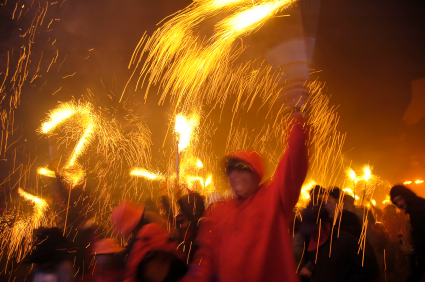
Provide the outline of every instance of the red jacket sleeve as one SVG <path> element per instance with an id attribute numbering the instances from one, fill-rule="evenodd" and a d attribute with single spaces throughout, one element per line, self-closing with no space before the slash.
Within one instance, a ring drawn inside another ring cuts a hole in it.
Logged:
<path id="1" fill-rule="evenodd" d="M 288 148 L 278 164 L 271 183 L 278 192 L 280 200 L 283 205 L 284 210 L 287 215 L 291 214 L 299 198 L 301 188 L 306 176 L 308 167 L 308 155 L 306 141 L 307 143 L 307 134 L 303 126 L 304 120 L 300 113 L 294 117 L 292 127 L 288 141 Z"/>

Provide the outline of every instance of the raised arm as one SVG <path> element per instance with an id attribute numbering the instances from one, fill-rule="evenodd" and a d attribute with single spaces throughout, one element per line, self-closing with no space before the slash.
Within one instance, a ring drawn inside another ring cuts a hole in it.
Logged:
<path id="1" fill-rule="evenodd" d="M 288 141 L 288 147 L 280 161 L 274 174 L 272 182 L 273 188 L 277 190 L 286 214 L 290 215 L 299 197 L 301 188 L 306 176 L 308 167 L 307 137 L 307 133 L 304 127 L 304 119 L 300 113 L 295 113 L 291 122 L 291 130 Z"/>

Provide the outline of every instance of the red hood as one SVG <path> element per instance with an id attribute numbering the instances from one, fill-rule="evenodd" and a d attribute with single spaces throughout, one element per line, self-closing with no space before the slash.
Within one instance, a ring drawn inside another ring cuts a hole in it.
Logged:
<path id="1" fill-rule="evenodd" d="M 153 251 L 162 251 L 174 254 L 175 255 L 180 258 L 182 258 L 182 254 L 177 251 L 177 245 L 174 241 L 170 240 L 170 234 L 165 230 L 155 223 L 151 223 L 144 226 L 139 232 L 136 237 L 137 241 L 133 245 L 128 259 L 126 273 L 127 281 L 136 281 L 136 275 L 138 266 L 144 258 L 148 252 Z"/>
<path id="2" fill-rule="evenodd" d="M 261 154 L 253 150 L 241 150 L 229 153 L 226 155 L 225 159 L 238 159 L 243 161 L 249 164 L 260 177 L 260 179 L 262 179 L 264 175 L 264 165 L 263 158 Z"/>

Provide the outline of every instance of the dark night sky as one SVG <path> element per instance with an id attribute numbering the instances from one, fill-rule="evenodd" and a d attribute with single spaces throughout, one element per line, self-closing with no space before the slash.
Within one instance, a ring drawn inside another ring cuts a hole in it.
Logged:
<path id="1" fill-rule="evenodd" d="M 425 119 L 408 126 L 402 119 L 411 101 L 411 81 L 425 76 L 425 1 L 399 0 L 388 1 L 378 0 L 322 0 L 313 64 L 314 71 L 319 71 L 312 76 L 326 83 L 326 92 L 332 96 L 332 103 L 339 106 L 338 111 L 341 117 L 339 129 L 348 133 L 344 149 L 347 161 L 359 167 L 366 163 L 374 165 L 374 172 L 395 182 L 413 178 L 425 178 L 425 149 L 423 145 L 425 140 Z M 49 37 L 57 39 L 55 44 L 35 44 L 34 50 L 49 52 L 59 51 L 59 62 L 67 58 L 57 75 L 48 78 L 48 82 L 43 86 L 44 77 L 39 79 L 37 87 L 25 89 L 17 115 L 17 121 L 23 121 L 21 129 L 25 139 L 40 140 L 35 131 L 48 110 L 54 107 L 58 101 L 69 101 L 72 96 L 79 98 L 89 88 L 98 95 L 115 94 L 118 98 L 131 72 L 126 68 L 135 47 L 145 30 L 150 34 L 157 28 L 156 24 L 165 17 L 188 5 L 189 0 L 121 1 L 91 1 L 75 0 L 64 2 L 63 6 L 55 12 L 60 20 L 54 22 L 53 31 L 45 35 L 41 43 Z M 162 142 L 166 129 L 163 125 L 168 122 L 167 106 L 156 108 L 156 99 L 148 99 L 147 105 L 142 103 L 142 91 L 133 101 L 142 115 L 146 117 L 149 126 L 158 140 Z M 267 24 L 251 38 L 269 40 L 277 30 L 267 30 Z M 13 33 L 9 27 L 10 38 L 2 43 L 2 50 L 13 43 Z M 55 96 L 51 96 L 60 86 L 64 87 Z M 285 18 L 278 18 L 284 30 Z M 74 76 L 63 79 L 62 77 L 75 72 Z M 51 72 L 59 70 L 56 64 Z M 103 88 L 101 79 L 107 87 Z M 45 96 L 40 101 L 41 93 Z M 280 27 L 274 24 L 275 29 Z"/>

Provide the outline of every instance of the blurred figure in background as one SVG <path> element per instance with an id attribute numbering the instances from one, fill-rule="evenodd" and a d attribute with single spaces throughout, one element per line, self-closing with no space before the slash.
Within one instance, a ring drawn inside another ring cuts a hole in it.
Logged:
<path id="1" fill-rule="evenodd" d="M 192 193 L 183 196 L 178 200 L 178 204 L 180 208 L 181 213 L 177 217 L 176 224 L 177 222 L 177 228 L 179 232 L 179 246 L 182 246 L 184 252 L 187 256 L 188 262 L 191 262 L 196 251 L 198 247 L 195 242 L 198 232 L 199 222 L 205 210 L 204 201 L 201 195 L 197 193 Z"/>
<path id="2" fill-rule="evenodd" d="M 27 259 L 27 262 L 35 265 L 32 273 L 31 282 L 70 282 L 74 281 L 74 272 L 71 263 L 65 259 L 65 257 L 70 246 L 67 240 L 63 235 L 61 230 L 57 227 L 53 228 L 41 228 L 34 230 L 35 241 L 34 242 L 34 247 L 31 253 Z"/>
<path id="3" fill-rule="evenodd" d="M 303 211 L 302 216 L 303 220 L 299 230 L 311 239 L 306 244 L 306 249 L 308 261 L 302 268 L 299 274 L 303 277 L 303 281 L 321 282 L 328 281 L 357 281 L 361 282 L 372 281 L 378 281 L 379 276 L 377 262 L 371 246 L 366 244 L 364 255 L 364 264 L 362 264 L 362 252 L 358 253 L 359 248 L 358 239 L 346 232 L 342 230 L 332 232 L 332 225 L 333 221 L 329 216 L 328 211 L 318 206 L 309 206 Z"/>
<path id="4" fill-rule="evenodd" d="M 168 232 L 155 223 L 151 223 L 142 227 L 135 237 L 135 241 L 129 255 L 126 266 L 125 275 L 125 282 L 171 282 L 180 280 L 186 274 L 187 266 L 183 258 L 183 254 L 177 250 L 177 245 Z"/>
<path id="5" fill-rule="evenodd" d="M 412 272 L 407 281 L 425 281 L 425 199 L 419 197 L 409 189 L 401 185 L 393 186 L 390 192 L 390 196 L 392 203 L 405 213 L 409 215 L 411 228 L 411 235 L 413 247 L 414 261 L 412 264 Z"/>
<path id="6" fill-rule="evenodd" d="M 94 276 L 96 282 L 119 282 L 123 281 L 123 277 L 124 265 L 121 265 L 116 256 L 118 253 L 124 250 L 124 248 L 119 247 L 117 240 L 109 238 L 97 241 L 92 249 L 95 257 L 95 263 Z"/>

